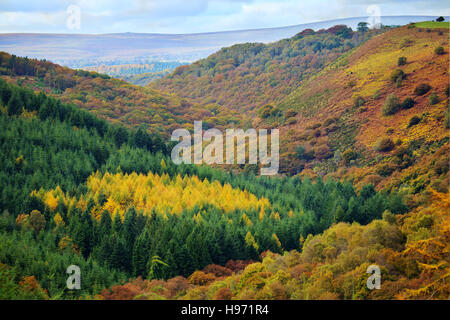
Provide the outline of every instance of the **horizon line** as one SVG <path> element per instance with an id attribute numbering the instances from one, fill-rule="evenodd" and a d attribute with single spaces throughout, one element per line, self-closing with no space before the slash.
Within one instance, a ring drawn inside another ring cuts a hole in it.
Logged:
<path id="1" fill-rule="evenodd" d="M 119 35 L 131 34 L 138 35 L 162 35 L 166 36 L 195 35 L 209 34 L 222 33 L 245 32 L 252 31 L 261 31 L 273 29 L 283 29 L 292 28 L 305 25 L 311 24 L 315 24 L 353 19 L 366 19 L 371 16 L 360 16 L 355 17 L 351 17 L 341 18 L 329 20 L 324 20 L 284 26 L 274 27 L 268 27 L 248 29 L 225 30 L 219 31 L 193 32 L 195 33 L 172 33 L 132 32 L 128 31 L 111 33 L 80 33 L 36 32 L 0 32 L 0 35 L 61 35 L 84 36 L 96 36 Z M 382 15 L 381 18 L 386 17 L 392 18 L 393 17 L 429 17 L 429 18 L 442 16 L 442 15 Z M 444 16 L 448 20 L 450 16 Z"/>

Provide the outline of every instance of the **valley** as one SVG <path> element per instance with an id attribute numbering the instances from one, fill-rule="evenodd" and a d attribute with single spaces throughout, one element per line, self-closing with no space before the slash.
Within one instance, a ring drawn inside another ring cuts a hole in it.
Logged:
<path id="1" fill-rule="evenodd" d="M 449 141 L 449 22 L 432 22 L 417 19 L 400 26 L 384 26 L 378 29 L 357 28 L 360 20 L 313 27 L 265 34 L 269 41 L 236 44 L 234 33 L 232 46 L 212 47 L 200 55 L 197 50 L 190 64 L 149 60 L 142 63 L 92 66 L 74 69 L 44 60 L 16 56 L 13 51 L 0 52 L 0 283 L 0 299 L 179 299 L 183 300 L 328 299 L 447 299 L 449 295 L 450 260 Z M 194 122 L 202 120 L 203 130 L 235 128 L 278 129 L 280 133 L 280 171 L 276 176 L 263 176 L 260 164 L 217 165 L 174 163 L 171 152 L 175 142 L 169 140 L 173 130 L 182 128 L 195 133 Z M 66 266 L 73 264 L 80 266 L 85 286 L 76 291 L 66 289 Z M 370 290 L 366 285 L 369 265 L 380 266 L 383 282 L 380 290 Z M 157 79 L 135 85 L 123 80 L 148 72 L 162 72 Z M 148 35 L 131 34 L 136 41 Z"/>

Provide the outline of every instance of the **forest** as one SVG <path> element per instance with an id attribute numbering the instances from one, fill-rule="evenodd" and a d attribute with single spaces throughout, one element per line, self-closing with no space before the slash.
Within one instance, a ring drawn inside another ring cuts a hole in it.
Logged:
<path id="1" fill-rule="evenodd" d="M 15 83 L 34 91 L 42 91 L 54 97 L 58 98 L 63 102 L 74 105 L 81 109 L 87 110 L 108 121 L 121 124 L 129 128 L 140 128 L 145 131 L 168 137 L 171 130 L 193 124 L 194 120 L 200 119 L 223 126 L 231 122 L 237 122 L 237 113 L 226 110 L 220 112 L 203 108 L 198 105 L 169 92 L 163 92 L 134 85 L 119 79 L 112 78 L 108 75 L 79 69 L 75 70 L 55 64 L 49 61 L 33 59 L 11 55 L 5 52 L 0 52 L 0 76 L 7 81 Z M 217 122 L 217 115 L 221 116 L 221 120 Z"/>
<path id="2" fill-rule="evenodd" d="M 93 282 L 78 294 L 97 294 L 103 289 L 128 278 L 141 276 L 147 279 L 168 279 L 179 275 L 186 276 L 211 264 L 225 265 L 230 260 L 258 260 L 261 253 L 268 250 L 277 253 L 298 248 L 308 235 L 322 232 L 333 223 L 344 221 L 365 224 L 381 216 L 382 212 L 404 213 L 407 209 L 400 197 L 393 193 L 379 193 L 369 184 L 357 193 L 351 183 L 293 178 L 273 178 L 238 175 L 204 166 L 174 165 L 167 155 L 167 147 L 161 140 L 142 131 L 134 131 L 100 120 L 93 115 L 41 93 L 37 94 L 0 80 L 2 111 L 0 119 L 2 129 L 0 139 L 3 165 L 1 171 L 2 242 L 0 253 L 2 265 L 2 281 L 8 281 L 11 286 L 1 288 L 3 298 L 15 291 L 18 296 L 30 294 L 28 286 L 32 286 L 35 294 L 69 299 L 75 293 L 65 290 L 65 262 L 75 260 L 89 274 L 85 280 Z"/>
<path id="3" fill-rule="evenodd" d="M 269 44 L 241 44 L 226 48 L 188 66 L 182 66 L 145 88 L 95 72 L 69 69 L 46 61 L 0 53 L 0 294 L 0 299 L 368 299 L 447 299 L 449 295 L 450 266 L 449 137 L 448 29 L 413 23 L 406 26 L 354 31 L 343 25 L 320 31 L 304 30 L 293 37 Z M 168 140 L 171 130 L 182 127 L 191 130 L 193 121 L 203 119 L 204 127 L 280 128 L 280 175 L 259 176 L 257 167 L 249 165 L 218 166 L 173 164 L 170 155 L 174 143 Z M 380 290 L 367 289 L 367 267 L 373 264 L 380 266 L 383 282 Z M 80 266 L 82 277 L 81 291 L 66 288 L 68 265 Z"/>

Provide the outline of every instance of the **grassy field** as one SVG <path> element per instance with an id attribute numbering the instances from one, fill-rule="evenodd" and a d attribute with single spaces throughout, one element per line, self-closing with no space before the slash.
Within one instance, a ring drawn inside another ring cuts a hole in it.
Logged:
<path id="1" fill-rule="evenodd" d="M 416 28 L 417 27 L 424 28 L 450 28 L 450 22 L 439 22 L 429 21 L 425 21 L 423 22 L 415 23 Z"/>

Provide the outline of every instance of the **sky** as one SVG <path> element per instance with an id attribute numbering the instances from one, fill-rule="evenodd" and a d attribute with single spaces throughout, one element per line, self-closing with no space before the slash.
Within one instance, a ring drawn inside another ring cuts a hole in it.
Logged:
<path id="1" fill-rule="evenodd" d="M 45 33 L 106 33 L 129 32 L 156 33 L 191 33 L 277 27 L 344 18 L 366 16 L 369 5 L 377 5 L 382 16 L 403 15 L 419 15 L 446 16 L 450 15 L 450 5 L 448 0 L 373 0 L 369 1 L 359 0 L 124 0 L 30 0 L 26 1 L 8 0 L 0 0 L 0 33 L 26 32 Z"/>

